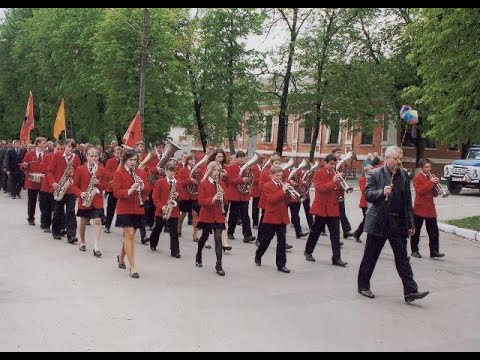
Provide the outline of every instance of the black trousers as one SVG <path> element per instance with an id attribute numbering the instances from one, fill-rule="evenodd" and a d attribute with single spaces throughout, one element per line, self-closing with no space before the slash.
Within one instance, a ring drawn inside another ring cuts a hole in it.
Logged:
<path id="1" fill-rule="evenodd" d="M 396 269 L 402 281 L 405 295 L 418 291 L 418 287 L 413 278 L 413 272 L 407 256 L 407 241 L 405 231 L 405 219 L 390 216 L 385 227 L 386 235 L 382 237 L 368 234 L 365 246 L 364 253 L 360 266 L 358 276 L 358 290 L 370 290 L 370 280 L 374 270 L 377 261 L 387 239 L 388 239 L 392 248 L 394 254 Z"/>
<path id="2" fill-rule="evenodd" d="M 325 217 L 315 216 L 315 220 L 307 241 L 305 249 L 305 253 L 312 254 L 318 241 L 320 234 L 327 225 L 329 230 L 330 236 L 331 246 L 333 255 L 333 259 L 337 260 L 341 258 L 339 228 L 339 217 Z"/>
<path id="3" fill-rule="evenodd" d="M 362 235 L 364 227 L 365 219 L 365 215 L 368 208 L 366 207 L 361 207 L 362 213 L 363 213 L 363 217 L 362 221 L 359 225 L 355 232 L 354 231 L 354 236 L 358 238 Z"/>
<path id="4" fill-rule="evenodd" d="M 24 182 L 24 178 L 23 174 L 11 173 L 9 177 L 10 183 L 10 187 L 11 195 L 14 196 L 19 196 Z"/>
<path id="5" fill-rule="evenodd" d="M 426 228 L 429 238 L 429 243 L 430 253 L 439 252 L 439 231 L 436 218 L 425 218 L 420 216 L 414 215 L 414 217 L 416 228 L 415 234 L 411 238 L 411 248 L 412 252 L 419 251 L 419 247 L 418 247 L 420 239 L 420 234 L 423 223 L 425 220 Z"/>
<path id="6" fill-rule="evenodd" d="M 69 240 L 74 237 L 76 237 L 77 225 L 77 221 L 75 213 L 76 198 L 76 194 L 65 194 L 63 199 L 60 201 L 54 201 L 54 207 L 52 225 L 52 235 L 61 235 L 61 231 L 65 228 L 67 233 L 67 237 Z"/>
<path id="7" fill-rule="evenodd" d="M 52 217 L 54 202 L 53 193 L 45 192 L 40 191 L 39 196 L 39 204 L 41 213 L 41 217 L 40 221 L 41 225 L 41 228 L 45 229 L 49 229 L 52 224 Z"/>
<path id="8" fill-rule="evenodd" d="M 170 250 L 172 255 L 180 254 L 178 235 L 178 218 L 172 218 L 165 220 L 161 217 L 156 216 L 155 219 L 155 226 L 150 236 L 150 247 L 155 248 L 158 244 L 160 235 L 164 227 L 168 224 L 169 231 L 170 235 Z"/>
<path id="9" fill-rule="evenodd" d="M 253 198 L 252 199 L 252 220 L 253 226 L 258 226 L 259 224 L 259 216 L 260 210 L 258 206 L 260 198 L 259 197 L 255 197 Z"/>
<path id="10" fill-rule="evenodd" d="M 107 199 L 107 203 L 106 218 L 105 227 L 106 229 L 110 229 L 115 213 L 117 203 L 118 199 L 114 196 L 113 192 L 107 192 L 108 197 Z"/>
<path id="11" fill-rule="evenodd" d="M 303 201 L 303 206 L 305 213 L 307 221 L 309 228 L 312 228 L 314 222 L 312 214 L 310 214 L 310 196 Z"/>
<path id="12" fill-rule="evenodd" d="M 0 172 L 0 187 L 5 193 L 7 190 L 7 186 L 8 176 L 2 169 Z M 1 168 L 1 164 L 0 166 Z"/>
<path id="13" fill-rule="evenodd" d="M 150 228 L 153 228 L 156 222 L 155 215 L 156 208 L 153 201 L 152 197 L 153 191 L 149 194 L 148 200 L 145 201 L 145 225 Z"/>
<path id="14" fill-rule="evenodd" d="M 289 205 L 291 217 L 291 221 L 294 227 L 296 235 L 299 236 L 302 232 L 302 231 L 299 214 L 301 203 L 299 202 L 293 202 L 289 204 Z"/>
<path id="15" fill-rule="evenodd" d="M 259 259 L 262 257 L 268 248 L 275 234 L 277 235 L 276 260 L 277 269 L 286 266 L 286 224 L 263 224 L 264 234 L 258 248 L 257 248 L 255 257 Z"/>
<path id="16" fill-rule="evenodd" d="M 27 211 L 28 217 L 28 221 L 34 221 L 35 219 L 35 214 L 37 202 L 38 195 L 39 193 L 39 189 L 28 189 L 28 207 Z"/>
<path id="17" fill-rule="evenodd" d="M 344 234 L 350 232 L 352 228 L 351 229 L 351 224 L 350 224 L 345 212 L 345 202 L 343 201 L 339 201 L 340 217 L 340 222 L 342 227 L 343 233 Z"/>
<path id="18" fill-rule="evenodd" d="M 252 234 L 250 223 L 250 219 L 248 214 L 248 210 L 249 202 L 247 201 L 230 201 L 230 210 L 228 222 L 228 234 L 233 235 L 237 224 L 237 220 L 239 215 L 240 215 L 242 222 L 242 231 L 244 237 L 253 235 Z"/>
<path id="19" fill-rule="evenodd" d="M 215 249 L 216 259 L 216 267 L 221 269 L 222 263 L 222 243 L 221 239 L 222 235 L 222 230 L 218 229 L 215 229 L 214 232 Z M 196 261 L 202 263 L 202 252 L 206 242 L 209 237 L 209 230 L 202 230 L 202 234 L 198 242 L 198 247 L 196 255 Z"/>

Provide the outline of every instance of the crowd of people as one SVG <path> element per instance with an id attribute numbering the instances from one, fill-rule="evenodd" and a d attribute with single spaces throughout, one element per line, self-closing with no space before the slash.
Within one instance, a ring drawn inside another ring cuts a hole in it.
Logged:
<path id="1" fill-rule="evenodd" d="M 358 293 L 373 299 L 374 295 L 370 288 L 370 279 L 382 248 L 388 238 L 394 253 L 396 267 L 404 286 L 404 300 L 408 302 L 425 297 L 429 291 L 418 292 L 407 252 L 407 237 L 411 237 L 411 256 L 419 258 L 419 233 L 425 221 L 430 241 L 430 258 L 441 258 L 434 201 L 440 180 L 431 174 L 431 163 L 427 158 L 420 161 L 421 171 L 414 177 L 415 199 L 412 203 L 409 177 L 402 165 L 403 151 L 395 145 L 386 149 L 383 162 L 375 153 L 363 163 L 364 174 L 359 181 L 361 196 L 359 204 L 364 219 L 353 233 L 345 208 L 346 163 L 339 148 L 334 148 L 318 168 L 300 165 L 293 159 L 285 163 L 277 152 L 267 157 L 257 156 L 247 161 L 245 152 L 239 150 L 228 158 L 223 149 L 208 145 L 204 154 L 183 154 L 176 161 L 166 149 L 173 142 L 158 141 L 150 152 L 146 151 L 144 142 L 139 141 L 133 149 L 113 142 L 107 150 L 90 144 L 78 144 L 72 139 L 54 142 L 38 137 L 32 145 L 22 147 L 19 141 L 0 142 L 0 162 L 3 166 L 0 181 L 0 187 L 14 199 L 20 198 L 22 188 L 28 193 L 27 224 L 35 225 L 38 199 L 40 212 L 40 228 L 58 241 L 65 237 L 68 243 L 77 244 L 80 251 L 87 250 L 86 224 L 92 225 L 93 256 L 101 258 L 100 233 L 110 233 L 112 224 L 123 229 L 123 242 L 117 258 L 118 268 L 127 269 L 127 259 L 131 278 L 140 278 L 135 259 L 135 237 L 138 229 L 141 244 L 149 244 L 151 251 L 155 251 L 163 230 L 169 232 L 171 257 L 181 258 L 180 241 L 185 217 L 193 227 L 193 241 L 199 243 L 194 265 L 203 267 L 202 249 L 210 248 L 209 239 L 212 233 L 216 257 L 215 271 L 220 276 L 226 276 L 222 264 L 222 253 L 233 249 L 228 241 L 234 239 L 236 226 L 242 226 L 243 242 L 257 244 L 253 260 L 258 267 L 273 238 L 277 237 L 276 262 L 278 272 L 291 273 L 287 266 L 287 250 L 293 246 L 287 243 L 286 236 L 290 223 L 298 239 L 308 236 L 304 251 L 306 261 L 315 261 L 313 254 L 318 240 L 328 226 L 332 252 L 332 265 L 342 267 L 348 264 L 341 256 L 340 226 L 345 240 L 351 237 L 360 244 L 363 231 L 367 233 L 364 254 L 358 274 Z M 300 218 L 301 206 L 304 210 L 309 231 L 302 229 Z M 312 205 L 309 198 L 312 186 L 315 194 Z"/>

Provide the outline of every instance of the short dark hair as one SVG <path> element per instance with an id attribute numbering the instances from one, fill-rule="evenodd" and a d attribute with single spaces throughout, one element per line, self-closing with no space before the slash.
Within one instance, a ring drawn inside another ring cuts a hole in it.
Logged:
<path id="1" fill-rule="evenodd" d="M 158 140 L 158 142 L 157 140 L 155 144 L 156 148 L 157 146 L 161 146 L 161 145 L 165 146 L 165 142 L 161 140 Z"/>
<path id="2" fill-rule="evenodd" d="M 175 163 L 171 161 L 169 162 L 165 165 L 165 170 L 168 171 L 175 171 L 176 169 Z"/>
<path id="3" fill-rule="evenodd" d="M 137 157 L 137 161 L 138 159 L 138 155 L 137 151 L 132 149 L 129 149 L 125 151 L 122 158 L 122 164 L 125 164 L 127 160 L 133 157 Z"/>
<path id="4" fill-rule="evenodd" d="M 336 156 L 332 153 L 333 154 L 328 154 L 325 158 L 325 163 L 329 163 L 331 161 L 335 161 L 337 160 Z"/>
<path id="5" fill-rule="evenodd" d="M 244 151 L 240 150 L 235 153 L 236 158 L 243 157 L 247 156 L 246 155 Z"/>
<path id="6" fill-rule="evenodd" d="M 421 168 L 423 168 L 426 164 L 430 163 L 431 165 L 431 161 L 427 158 L 421 158 L 418 163 Z"/>

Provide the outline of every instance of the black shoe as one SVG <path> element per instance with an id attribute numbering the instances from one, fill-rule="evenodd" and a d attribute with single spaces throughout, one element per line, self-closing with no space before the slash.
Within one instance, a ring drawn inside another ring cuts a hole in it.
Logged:
<path id="1" fill-rule="evenodd" d="M 80 251 L 86 251 L 86 247 L 85 244 L 81 244 L 83 245 L 80 245 L 79 250 Z"/>
<path id="2" fill-rule="evenodd" d="M 289 273 L 292 271 L 284 266 L 281 267 L 280 268 L 279 266 L 278 271 L 285 273 Z"/>
<path id="3" fill-rule="evenodd" d="M 175 254 L 171 254 L 171 256 L 177 258 L 181 258 L 181 254 L 179 253 Z"/>
<path id="4" fill-rule="evenodd" d="M 197 267 L 203 267 L 202 262 L 200 261 L 196 261 L 195 264 Z"/>
<path id="5" fill-rule="evenodd" d="M 109 228 L 105 228 L 104 231 L 104 233 L 111 233 L 110 229 Z"/>
<path id="6" fill-rule="evenodd" d="M 67 242 L 71 244 L 76 244 L 74 243 L 78 242 L 78 238 L 76 237 L 72 237 L 68 239 Z"/>
<path id="7" fill-rule="evenodd" d="M 258 266 L 261 266 L 261 258 L 259 258 L 255 257 L 254 262 L 255 260 L 255 264 Z"/>
<path id="8" fill-rule="evenodd" d="M 342 242 L 340 242 L 339 245 L 342 246 L 345 244 Z"/>
<path id="9" fill-rule="evenodd" d="M 227 238 L 230 240 L 234 240 L 235 238 L 233 234 L 227 234 Z"/>
<path id="10" fill-rule="evenodd" d="M 312 255 L 305 252 L 304 255 L 307 261 L 311 261 L 314 262 L 315 260 L 315 259 Z"/>
<path id="11" fill-rule="evenodd" d="M 445 254 L 441 253 L 440 253 L 436 251 L 437 252 L 433 252 L 430 254 L 430 258 L 441 258 L 445 256 Z"/>
<path id="12" fill-rule="evenodd" d="M 60 234 L 62 236 L 66 236 L 67 234 L 66 230 L 62 230 Z"/>
<path id="13" fill-rule="evenodd" d="M 354 236 L 351 232 L 347 232 L 343 234 L 343 238 L 346 239 L 348 239 L 350 237 L 354 237 Z"/>
<path id="14" fill-rule="evenodd" d="M 249 236 L 245 236 L 243 240 L 244 243 L 248 243 L 253 241 L 257 238 L 251 235 Z"/>
<path id="15" fill-rule="evenodd" d="M 102 255 L 102 253 L 98 250 L 93 250 L 93 253 L 95 257 L 100 258 Z"/>
<path id="16" fill-rule="evenodd" d="M 324 231 L 319 234 L 322 236 L 327 236 L 327 233 Z"/>
<path id="17" fill-rule="evenodd" d="M 358 292 L 362 295 L 372 299 L 376 297 L 375 296 L 371 291 L 372 290 L 360 290 L 359 288 Z"/>
<path id="18" fill-rule="evenodd" d="M 358 237 L 354 235 L 354 238 L 357 243 L 362 243 L 362 240 Z"/>
<path id="19" fill-rule="evenodd" d="M 18 199 L 21 199 L 22 198 L 20 194 L 17 195 Z"/>
<path id="20" fill-rule="evenodd" d="M 332 265 L 344 267 L 349 263 L 347 262 L 342 261 L 339 257 L 338 259 L 332 259 Z"/>
<path id="21" fill-rule="evenodd" d="M 152 251 L 156 251 L 156 247 L 155 247 L 151 245 L 150 246 L 150 250 Z"/>
<path id="22" fill-rule="evenodd" d="M 134 272 L 136 273 L 130 273 L 130 277 L 137 279 L 140 277 L 138 272 Z"/>
<path id="23" fill-rule="evenodd" d="M 150 239 L 145 237 L 141 238 L 141 244 L 145 245 L 146 244 L 150 241 Z"/>
<path id="24" fill-rule="evenodd" d="M 307 236 L 309 233 L 310 232 L 302 232 L 296 235 L 296 237 L 297 239 Z"/>
<path id="25" fill-rule="evenodd" d="M 225 252 L 228 250 L 232 250 L 232 247 L 230 246 L 222 246 L 222 250 Z"/>
<path id="26" fill-rule="evenodd" d="M 59 235 L 53 235 L 53 239 L 57 240 L 61 240 L 63 238 Z"/>
<path id="27" fill-rule="evenodd" d="M 32 226 L 35 226 L 35 222 L 33 221 L 28 221 L 28 224 Z"/>
<path id="28" fill-rule="evenodd" d="M 118 267 L 121 269 L 126 269 L 126 265 L 125 263 L 121 263 L 119 259 L 119 257 L 117 254 L 117 259 Z"/>
<path id="29" fill-rule="evenodd" d="M 293 247 L 293 246 L 287 243 L 286 246 L 286 250 L 292 249 Z"/>
<path id="30" fill-rule="evenodd" d="M 220 267 L 216 267 L 216 271 L 219 276 L 225 276 L 225 273 L 221 266 Z"/>
<path id="31" fill-rule="evenodd" d="M 50 228 L 44 228 L 43 231 L 45 233 L 51 233 L 51 232 Z M 60 238 L 61 240 L 61 235 Z"/>
<path id="32" fill-rule="evenodd" d="M 424 291 L 426 292 L 418 292 L 412 293 L 405 295 L 405 302 L 410 303 L 408 302 L 412 302 L 415 300 L 420 299 L 426 297 L 429 293 L 429 291 Z"/>
<path id="33" fill-rule="evenodd" d="M 413 251 L 415 252 L 412 252 L 411 256 L 417 258 L 422 258 L 421 254 L 417 251 Z"/>

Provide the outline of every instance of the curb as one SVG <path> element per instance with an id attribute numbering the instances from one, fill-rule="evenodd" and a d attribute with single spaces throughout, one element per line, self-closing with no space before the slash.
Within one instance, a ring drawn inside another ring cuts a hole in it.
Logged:
<path id="1" fill-rule="evenodd" d="M 480 241 L 480 232 L 478 232 L 474 230 L 457 227 L 452 225 L 440 222 L 438 222 L 438 226 L 439 230 L 448 233 L 452 233 L 472 241 Z"/>

